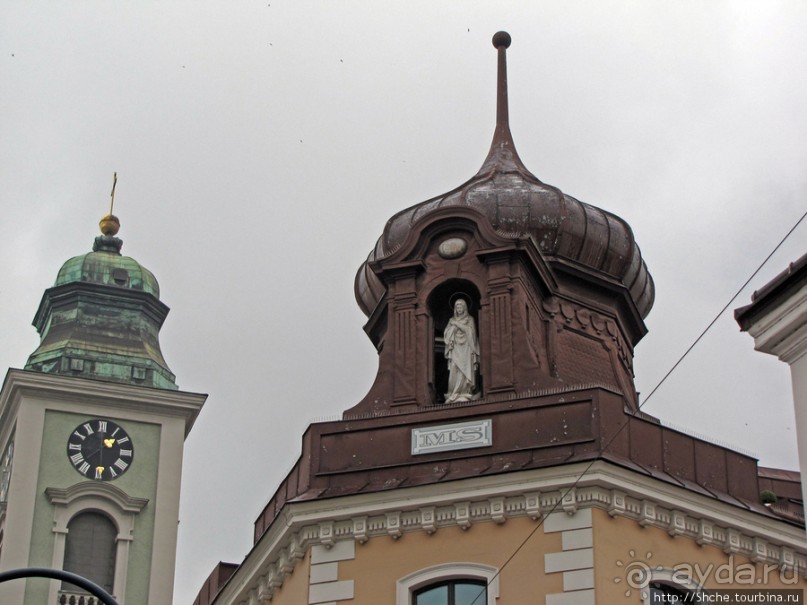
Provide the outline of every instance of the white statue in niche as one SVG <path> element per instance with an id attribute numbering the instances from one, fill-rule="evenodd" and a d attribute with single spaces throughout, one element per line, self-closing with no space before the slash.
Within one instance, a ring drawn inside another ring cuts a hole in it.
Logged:
<path id="1" fill-rule="evenodd" d="M 480 394 L 476 392 L 476 373 L 479 362 L 479 346 L 473 317 L 468 313 L 468 304 L 464 298 L 458 298 L 454 304 L 454 314 L 444 331 L 445 353 L 449 371 L 448 388 L 445 398 L 446 403 L 467 401 L 480 398 Z"/>

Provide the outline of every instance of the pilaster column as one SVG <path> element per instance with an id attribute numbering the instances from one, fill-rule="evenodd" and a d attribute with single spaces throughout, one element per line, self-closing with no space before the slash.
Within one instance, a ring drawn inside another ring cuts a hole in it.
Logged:
<path id="1" fill-rule="evenodd" d="M 488 338 L 483 337 L 483 345 L 482 356 L 487 358 L 488 373 L 485 377 L 486 392 L 491 393 L 513 390 L 514 386 L 512 299 L 512 278 L 510 268 L 510 251 L 487 255 L 483 258 L 488 266 L 488 299 L 486 323 Z M 484 343 L 489 347 L 489 351 L 484 351 Z"/>
<path id="2" fill-rule="evenodd" d="M 388 281 L 390 295 L 388 341 L 385 346 L 392 346 L 393 367 L 392 390 L 393 405 L 403 405 L 417 402 L 417 366 L 424 361 L 419 359 L 417 343 L 418 334 L 417 317 L 417 288 L 416 278 L 423 268 L 422 262 L 404 263 L 385 268 L 385 276 Z"/>

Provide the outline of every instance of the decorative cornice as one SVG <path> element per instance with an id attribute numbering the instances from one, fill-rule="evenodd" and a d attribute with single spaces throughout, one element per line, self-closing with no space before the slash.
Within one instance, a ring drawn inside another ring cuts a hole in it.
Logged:
<path id="1" fill-rule="evenodd" d="M 775 306 L 771 305 L 766 309 L 761 310 L 756 316 L 749 319 L 743 327 L 754 339 L 756 350 L 775 355 L 781 360 L 787 363 L 792 364 L 807 353 L 807 284 L 792 292 Z"/>
<path id="2" fill-rule="evenodd" d="M 37 372 L 27 370 L 9 369 L 0 393 L 0 427 L 5 423 L 7 417 L 15 415 L 19 399 L 23 394 L 41 397 L 54 401 L 80 401 L 84 404 L 99 404 L 107 408 L 116 407 L 162 416 L 180 417 L 185 419 L 185 437 L 189 433 L 208 395 L 182 391 L 162 389 Z"/>
<path id="3" fill-rule="evenodd" d="M 508 519 L 527 517 L 536 521 L 553 512 L 564 511 L 570 514 L 584 508 L 600 508 L 610 515 L 632 519 L 642 526 L 659 528 L 675 536 L 687 537 L 701 545 L 710 544 L 725 551 L 807 575 L 807 548 L 803 529 L 773 518 L 718 501 L 599 460 L 590 467 L 578 464 L 378 493 L 287 504 L 216 598 L 217 605 L 250 605 L 250 593 L 272 596 L 312 545 L 330 546 L 340 540 L 354 540 L 362 544 L 371 538 L 388 537 L 404 542 L 408 533 L 423 531 L 430 534 L 442 528 L 458 526 L 465 529 L 484 522 L 505 523 Z"/>
<path id="4" fill-rule="evenodd" d="M 47 487 L 45 492 L 52 504 L 66 506 L 77 500 L 85 498 L 100 497 L 112 502 L 124 512 L 129 513 L 138 513 L 148 504 L 149 499 L 131 496 L 121 489 L 108 483 L 93 481 L 85 481 L 66 488 Z"/>

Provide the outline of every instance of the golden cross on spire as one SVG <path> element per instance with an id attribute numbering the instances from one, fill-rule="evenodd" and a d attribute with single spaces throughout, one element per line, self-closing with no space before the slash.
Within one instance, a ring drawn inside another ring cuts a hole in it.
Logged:
<path id="1" fill-rule="evenodd" d="M 100 231 L 106 236 L 112 236 L 116 235 L 120 227 L 120 223 L 117 217 L 112 214 L 114 206 L 114 199 L 117 180 L 117 175 L 116 171 L 113 175 L 113 183 L 111 193 L 110 211 L 108 215 L 104 216 L 99 223 Z"/>
<path id="2" fill-rule="evenodd" d="M 111 201 L 109 214 L 112 215 L 113 213 L 114 201 L 115 191 L 117 180 L 117 174 L 115 171 L 113 174 L 113 184 L 111 192 Z"/>

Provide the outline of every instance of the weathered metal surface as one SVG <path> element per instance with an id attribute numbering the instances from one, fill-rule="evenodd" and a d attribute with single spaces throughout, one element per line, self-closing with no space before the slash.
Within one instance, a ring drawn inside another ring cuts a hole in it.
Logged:
<path id="1" fill-rule="evenodd" d="M 153 274 L 133 259 L 120 254 L 122 242 L 119 238 L 108 236 L 100 236 L 95 239 L 92 252 L 72 258 L 64 263 L 57 276 L 54 286 L 75 282 L 85 282 L 122 287 L 147 292 L 159 299 L 159 286 Z"/>
<path id="2" fill-rule="evenodd" d="M 121 239 L 104 234 L 96 238 L 93 252 L 67 260 L 59 272 L 54 287 L 46 290 L 33 322 L 41 337 L 40 345 L 29 358 L 25 368 L 30 370 L 177 390 L 174 376 L 164 360 L 159 343 L 159 331 L 170 309 L 159 300 L 159 287 L 154 275 L 133 259 L 120 255 Z"/>
<path id="3" fill-rule="evenodd" d="M 335 421 L 311 425 L 305 435 L 301 457 L 255 522 L 255 542 L 260 538 L 287 502 L 383 491 L 481 476 L 556 466 L 585 460 L 604 459 L 663 481 L 742 508 L 770 514 L 758 501 L 759 485 L 756 461 L 750 457 L 663 426 L 650 419 L 628 416 L 623 397 L 607 389 L 592 388 L 558 394 L 495 402 L 475 402 L 451 407 L 435 406 L 417 413 Z M 491 420 L 494 438 L 492 446 L 462 450 L 438 451 L 426 454 L 411 453 L 411 430 L 444 425 L 457 418 Z"/>
<path id="4" fill-rule="evenodd" d="M 473 178 L 451 191 L 396 213 L 387 223 L 380 239 L 358 271 L 355 284 L 355 294 L 360 307 L 370 317 L 385 292 L 384 284 L 372 270 L 372 264 L 391 255 L 401 246 L 418 223 L 431 213 L 446 207 L 466 206 L 477 210 L 497 232 L 515 240 L 531 238 L 551 265 L 557 262 L 572 262 L 593 274 L 602 273 L 612 278 L 627 291 L 640 316 L 645 318 L 652 307 L 654 296 L 654 285 L 629 225 L 621 218 L 609 212 L 582 202 L 539 180 L 524 165 L 517 153 L 509 126 L 505 50 L 510 45 L 498 40 L 497 122 L 490 149 L 482 167 Z"/>

